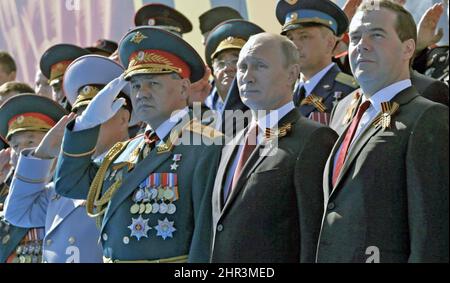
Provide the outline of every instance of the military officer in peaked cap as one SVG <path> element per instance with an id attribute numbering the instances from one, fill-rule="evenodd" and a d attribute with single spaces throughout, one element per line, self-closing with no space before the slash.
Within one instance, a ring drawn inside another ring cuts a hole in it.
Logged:
<path id="1" fill-rule="evenodd" d="M 357 88 L 357 83 L 352 77 L 342 72 L 336 64 L 332 62 L 333 52 L 336 42 L 348 28 L 348 20 L 344 12 L 335 4 L 328 0 L 279 0 L 276 9 L 276 15 L 278 20 L 283 27 L 281 34 L 285 35 L 295 43 L 300 53 L 301 63 L 301 74 L 294 93 L 294 102 L 303 115 L 324 124 L 329 124 L 329 115 L 335 103 Z"/>
<path id="2" fill-rule="evenodd" d="M 127 68 L 123 75 L 109 85 L 92 101 L 83 114 L 67 127 L 56 175 L 56 191 L 66 196 L 77 198 L 87 198 L 87 209 L 89 214 L 96 217 L 99 224 L 105 262 L 208 262 L 211 230 L 211 190 L 220 156 L 220 147 L 216 145 L 222 134 L 190 118 L 187 102 L 190 84 L 199 80 L 204 76 L 205 68 L 203 61 L 193 48 L 180 37 L 162 29 L 146 26 L 136 28 L 128 32 L 119 44 L 120 61 Z M 113 103 L 116 93 L 130 81 L 134 108 L 138 116 L 149 125 L 145 133 L 131 140 L 117 144 L 107 153 L 99 167 L 89 161 L 98 136 L 99 127 L 121 104 L 120 99 Z"/>
<path id="3" fill-rule="evenodd" d="M 173 8 L 159 3 L 152 3 L 143 6 L 137 11 L 135 15 L 134 20 L 136 26 L 149 26 L 158 27 L 166 30 L 181 36 L 192 31 L 192 24 L 188 18 L 180 12 Z"/>
<path id="4" fill-rule="evenodd" d="M 11 190 L 5 209 L 5 215 L 8 221 L 19 226 L 45 226 L 45 234 L 43 250 L 43 261 L 50 263 L 94 263 L 103 261 L 103 253 L 99 240 L 99 233 L 94 219 L 86 214 L 85 200 L 65 198 L 55 193 L 54 182 L 49 182 L 53 175 L 53 166 L 55 159 L 59 153 L 65 125 L 70 121 L 70 116 L 59 122 L 39 145 L 36 149 L 23 151 L 11 186 Z M 73 111 L 80 114 L 103 87 L 120 75 L 124 70 L 122 66 L 112 60 L 100 55 L 87 55 L 77 59 L 67 68 L 64 78 L 64 89 Z M 129 100 L 130 88 L 126 86 L 119 95 L 127 100 L 126 105 L 112 118 L 102 126 L 96 148 L 94 163 L 101 163 L 102 156 L 115 143 L 128 139 L 127 131 L 131 108 L 131 101 Z"/>
<path id="5" fill-rule="evenodd" d="M 208 108 L 222 113 L 227 96 L 236 74 L 237 63 L 240 51 L 250 36 L 260 33 L 265 31 L 261 27 L 251 22 L 244 20 L 236 19 L 223 22 L 214 28 L 210 33 L 207 40 L 205 48 L 205 56 L 208 66 L 213 70 L 214 82 L 214 87 L 210 95 L 206 98 L 205 103 Z"/>
<path id="6" fill-rule="evenodd" d="M 87 50 L 93 54 L 101 55 L 104 56 L 108 57 L 112 55 L 117 49 L 119 45 L 115 42 L 110 40 L 104 39 L 100 39 L 96 41 L 94 45 L 90 47 L 86 47 L 86 51 Z"/>
<path id="7" fill-rule="evenodd" d="M 64 94 L 64 90 L 62 88 L 62 81 L 65 71 L 72 61 L 76 60 L 75 59 L 84 55 L 91 54 L 88 50 L 82 48 L 75 45 L 69 44 L 58 44 L 51 47 L 45 51 L 40 60 L 40 68 L 42 73 L 45 77 L 49 79 L 49 83 L 52 88 L 52 93 L 53 99 L 68 110 L 70 110 L 70 105 L 68 105 L 67 101 Z"/>
<path id="8" fill-rule="evenodd" d="M 199 27 L 203 37 L 203 44 L 206 45 L 206 40 L 213 29 L 218 25 L 223 22 L 234 19 L 243 19 L 242 15 L 236 10 L 230 7 L 226 6 L 217 6 L 205 12 L 199 16 Z"/>
<path id="9" fill-rule="evenodd" d="M 17 162 L 18 155 L 24 148 L 38 145 L 44 136 L 66 113 L 62 107 L 51 99 L 33 94 L 21 94 L 11 98 L 0 107 L 0 136 L 5 137 L 12 148 L 5 150 L 0 150 L 0 218 L 0 262 L 29 263 L 33 263 L 41 262 L 42 258 L 42 243 L 44 232 L 43 225 L 30 226 L 26 228 L 21 228 L 11 224 L 4 219 L 4 202 L 9 192 L 9 187 Z M 6 171 L 10 172 L 9 176 L 4 176 Z"/>

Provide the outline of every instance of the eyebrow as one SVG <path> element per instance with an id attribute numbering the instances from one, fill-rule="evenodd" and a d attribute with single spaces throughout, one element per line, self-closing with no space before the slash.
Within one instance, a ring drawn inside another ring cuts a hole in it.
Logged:
<path id="1" fill-rule="evenodd" d="M 382 28 L 378 27 L 373 27 L 375 28 L 370 28 L 370 29 L 366 31 L 370 32 L 374 32 L 378 31 L 381 32 L 386 33 L 386 30 Z M 361 30 L 357 30 L 349 32 L 350 37 L 351 35 L 361 33 Z"/>

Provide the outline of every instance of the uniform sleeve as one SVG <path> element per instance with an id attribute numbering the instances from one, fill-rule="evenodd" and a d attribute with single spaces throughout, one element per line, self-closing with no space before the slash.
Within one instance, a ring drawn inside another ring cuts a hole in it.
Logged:
<path id="1" fill-rule="evenodd" d="M 304 262 L 311 263 L 315 261 L 316 250 L 322 221 L 324 205 L 323 194 L 323 174 L 326 163 L 333 146 L 337 138 L 337 134 L 331 129 L 327 127 L 321 127 L 313 132 L 308 139 L 308 140 L 297 158 L 295 172 L 295 184 L 299 219 L 300 243 L 300 263 Z"/>
<path id="2" fill-rule="evenodd" d="M 194 187 L 192 188 L 193 194 L 194 220 L 195 224 L 195 228 L 189 254 L 189 262 L 205 263 L 209 262 L 212 231 L 212 195 L 213 189 L 221 154 L 221 148 L 215 144 L 208 147 L 208 152 L 203 155 L 199 161 L 194 173 L 193 180 Z"/>
<path id="3" fill-rule="evenodd" d="M 50 197 L 50 190 L 46 187 L 51 178 L 51 171 L 54 159 L 45 160 L 36 158 L 29 156 L 31 150 L 26 150 L 21 153 L 15 173 L 13 177 L 8 196 L 5 202 L 5 217 L 7 221 L 16 226 L 25 228 L 40 227 L 45 226 L 46 213 Z"/>
<path id="4" fill-rule="evenodd" d="M 412 129 L 408 145 L 406 158 L 407 174 L 408 218 L 410 238 L 410 251 L 409 262 L 448 262 L 449 258 L 449 178 L 449 122 L 448 107 L 436 105 L 424 112 Z"/>
<path id="5" fill-rule="evenodd" d="M 74 121 L 68 124 L 65 133 L 62 148 L 62 152 L 59 157 L 55 175 L 55 188 L 57 193 L 65 197 L 76 199 L 86 199 L 91 183 L 97 172 L 98 166 L 92 162 L 92 157 L 94 153 L 98 137 L 100 126 L 93 128 L 76 132 L 73 131 Z"/>

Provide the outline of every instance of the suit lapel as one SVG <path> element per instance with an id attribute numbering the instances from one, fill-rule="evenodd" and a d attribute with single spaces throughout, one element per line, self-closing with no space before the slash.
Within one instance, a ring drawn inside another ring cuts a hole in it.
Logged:
<path id="1" fill-rule="evenodd" d="M 223 148 L 223 152 L 219 168 L 216 176 L 217 176 L 215 183 L 216 189 L 214 190 L 214 194 L 213 198 L 218 205 L 220 212 L 223 208 L 223 192 L 224 180 L 227 176 L 230 163 L 234 160 L 232 157 L 235 156 L 240 144 L 244 137 L 245 130 L 243 130 L 237 134 L 235 138 L 232 139 L 231 143 L 227 145 Z"/>

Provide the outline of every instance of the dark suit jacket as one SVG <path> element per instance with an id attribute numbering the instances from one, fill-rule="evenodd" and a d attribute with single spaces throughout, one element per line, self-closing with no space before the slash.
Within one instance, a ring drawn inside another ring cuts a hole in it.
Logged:
<path id="1" fill-rule="evenodd" d="M 223 155 L 215 181 L 212 201 L 213 213 L 213 233 L 212 262 L 313 262 L 323 208 L 322 175 L 325 161 L 336 138 L 336 134 L 329 128 L 305 118 L 295 109 L 282 118 L 279 124 L 292 123 L 292 132 L 278 140 L 278 146 L 271 144 L 259 145 L 252 154 L 245 166 L 236 186 L 231 193 L 224 207 L 222 206 L 223 184 L 230 166 L 234 158 L 239 145 L 226 145 L 222 151 Z M 274 150 L 271 156 L 259 155 L 262 148 Z M 242 141 L 245 136 L 241 131 L 236 137 L 236 141 Z"/>
<path id="2" fill-rule="evenodd" d="M 379 262 L 448 262 L 449 224 L 448 220 L 449 156 L 449 123 L 448 108 L 440 104 L 432 102 L 420 96 L 413 86 L 397 94 L 393 100 L 400 105 L 398 112 L 392 117 L 391 128 L 369 126 L 358 138 L 352 146 L 334 189 L 331 184 L 331 179 L 335 154 L 342 143 L 344 134 L 340 136 L 327 162 L 324 173 L 324 199 L 326 205 L 318 247 L 317 262 L 364 262 L 370 258 L 374 247 L 379 251 Z"/>
<path id="3" fill-rule="evenodd" d="M 411 79 L 412 85 L 416 87 L 417 91 L 424 97 L 435 102 L 441 103 L 449 107 L 449 87 L 444 83 L 438 80 L 431 78 L 420 73 L 416 71 L 411 71 Z"/>

